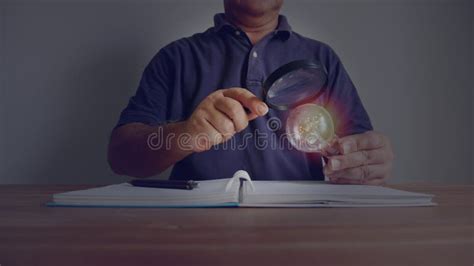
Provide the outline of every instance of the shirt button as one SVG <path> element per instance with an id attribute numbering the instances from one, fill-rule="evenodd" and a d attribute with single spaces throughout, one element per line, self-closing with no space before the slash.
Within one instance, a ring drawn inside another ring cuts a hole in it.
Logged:
<path id="1" fill-rule="evenodd" d="M 240 31 L 235 31 L 235 35 L 239 36 L 240 35 Z"/>
<path id="2" fill-rule="evenodd" d="M 255 50 L 252 54 L 253 57 L 256 58 L 258 57 L 258 55 L 256 51 Z"/>

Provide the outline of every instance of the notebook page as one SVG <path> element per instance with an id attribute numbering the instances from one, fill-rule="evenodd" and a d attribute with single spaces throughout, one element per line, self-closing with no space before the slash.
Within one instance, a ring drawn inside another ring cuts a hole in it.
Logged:
<path id="1" fill-rule="evenodd" d="M 135 187 L 128 183 L 118 184 L 84 190 L 74 191 L 56 194 L 53 197 L 53 202 L 57 204 L 66 204 L 71 205 L 78 204 L 107 206 L 112 205 L 134 206 L 139 205 L 149 206 L 154 205 L 187 205 L 214 204 L 232 202 L 238 202 L 239 184 L 235 183 L 226 193 L 225 187 L 230 179 L 216 179 L 218 180 L 198 181 L 198 187 L 192 190 L 170 189 L 139 187 Z"/>
<path id="2" fill-rule="evenodd" d="M 387 205 L 394 204 L 423 204 L 431 202 L 432 195 L 398 190 L 380 186 L 358 185 L 338 185 L 315 181 L 258 181 L 252 180 L 254 189 L 249 189 L 247 185 L 243 187 L 243 203 L 246 204 L 300 204 L 325 203 L 362 204 L 383 204 Z"/>
<path id="3" fill-rule="evenodd" d="M 336 207 L 353 208 L 358 208 L 362 207 L 364 208 L 387 207 L 417 207 L 436 206 L 436 203 L 424 201 L 419 203 L 401 203 L 379 204 L 381 203 L 375 204 L 365 204 L 342 202 L 328 202 L 312 203 L 300 204 L 298 203 L 294 204 L 282 203 L 284 204 L 278 203 L 267 204 L 263 203 L 241 203 L 238 207 L 255 208 L 332 208 Z"/>

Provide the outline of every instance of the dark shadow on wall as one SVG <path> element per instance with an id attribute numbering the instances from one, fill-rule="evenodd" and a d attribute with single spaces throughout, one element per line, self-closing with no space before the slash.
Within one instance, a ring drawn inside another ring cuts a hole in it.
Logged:
<path id="1" fill-rule="evenodd" d="M 87 182 L 98 182 L 98 176 L 91 176 L 91 173 L 97 173 L 104 183 L 118 181 L 116 177 L 108 170 L 106 158 L 106 149 L 109 135 L 121 109 L 124 105 L 137 79 L 130 63 L 137 60 L 133 53 L 136 48 L 124 49 L 113 47 L 101 51 L 97 51 L 93 61 L 79 66 L 73 65 L 65 72 L 75 74 L 67 79 L 78 82 L 70 85 L 69 104 L 69 109 L 63 110 L 70 119 L 70 123 L 62 123 L 62 131 L 66 134 L 58 134 L 59 138 L 55 144 L 56 153 L 54 157 L 46 160 L 41 176 L 45 176 L 53 171 L 65 173 L 69 172 L 69 178 L 73 180 L 79 178 Z"/>
<path id="2" fill-rule="evenodd" d="M 107 161 L 107 146 L 110 133 L 118 118 L 121 110 L 125 107 L 129 97 L 133 94 L 138 83 L 141 72 L 139 65 L 143 64 L 134 51 L 138 50 L 142 47 L 118 46 L 112 43 L 105 49 L 93 51 L 92 60 L 78 65 L 73 64 L 64 72 L 72 75 L 64 79 L 73 81 L 73 84 L 67 84 L 69 92 L 68 98 L 63 100 L 68 102 L 67 109 L 57 111 L 63 112 L 68 121 L 60 125 L 60 132 L 56 132 L 56 138 L 51 148 L 55 151 L 50 158 L 44 158 L 44 164 L 39 170 L 38 176 L 51 180 L 42 180 L 49 183 L 110 183 L 123 181 L 127 178 L 116 176 L 109 168 Z M 59 180 L 61 176 L 67 176 L 67 178 Z M 50 173 L 55 173 L 54 178 Z"/>
<path id="3" fill-rule="evenodd" d="M 107 146 L 110 132 L 115 125 L 121 110 L 125 107 L 130 96 L 134 94 L 144 67 L 158 50 L 169 42 L 204 29 L 211 23 L 213 11 L 222 9 L 220 2 L 203 5 L 192 2 L 153 2 L 145 1 L 112 3 L 99 1 L 67 3 L 26 1 L 20 3 L 8 2 L 6 20 L 8 37 L 6 45 L 8 69 L 8 100 L 5 109 L 10 111 L 6 120 L 6 161 L 5 174 L 0 177 L 1 183 L 113 183 L 125 180 L 112 173 L 107 162 Z M 185 23 L 176 19 L 184 17 L 189 21 Z"/>

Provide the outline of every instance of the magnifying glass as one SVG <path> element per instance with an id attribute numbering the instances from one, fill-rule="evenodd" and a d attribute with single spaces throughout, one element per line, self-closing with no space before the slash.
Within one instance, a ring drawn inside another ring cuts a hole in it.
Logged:
<path id="1" fill-rule="evenodd" d="M 321 106 L 314 103 L 315 100 L 323 94 L 327 81 L 327 71 L 319 62 L 306 60 L 299 60 L 285 64 L 270 74 L 263 84 L 264 101 L 270 108 L 282 111 L 289 110 L 289 115 L 286 122 L 286 134 L 291 144 L 297 149 L 304 152 L 321 152 L 335 137 L 334 124 L 330 114 Z"/>

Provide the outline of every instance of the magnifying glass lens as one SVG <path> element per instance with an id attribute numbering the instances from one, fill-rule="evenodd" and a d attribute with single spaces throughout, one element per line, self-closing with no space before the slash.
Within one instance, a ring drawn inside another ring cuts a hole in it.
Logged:
<path id="1" fill-rule="evenodd" d="M 323 87 L 325 79 L 319 69 L 298 69 L 284 75 L 273 83 L 271 87 L 268 89 L 267 100 L 270 104 L 277 106 L 292 106 L 316 95 Z"/>

